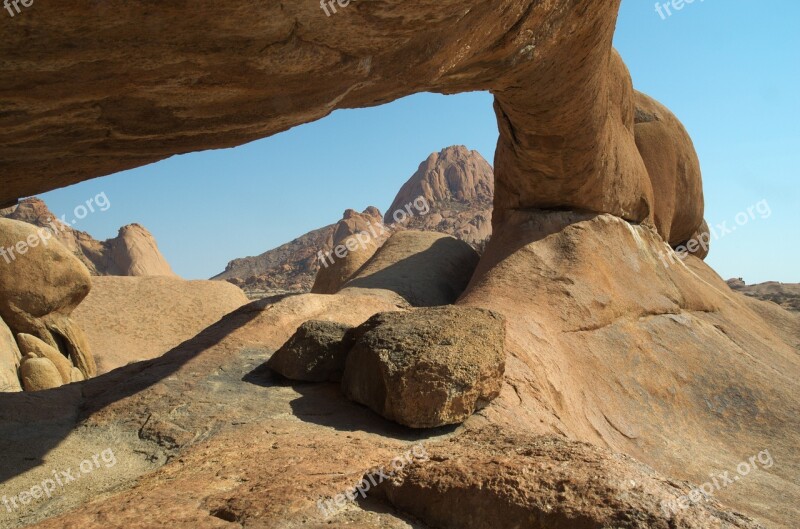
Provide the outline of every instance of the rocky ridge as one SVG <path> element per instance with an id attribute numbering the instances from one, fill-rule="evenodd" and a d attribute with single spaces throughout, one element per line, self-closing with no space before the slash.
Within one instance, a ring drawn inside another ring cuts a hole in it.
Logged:
<path id="1" fill-rule="evenodd" d="M 49 209 L 43 200 L 33 197 L 22 200 L 16 205 L 0 210 L 0 217 L 23 222 L 51 231 L 56 239 L 70 251 L 85 265 L 92 275 L 99 276 L 109 275 L 116 276 L 176 276 L 160 251 L 153 235 L 144 227 L 136 223 L 121 227 L 117 237 L 104 241 L 98 241 L 86 232 L 77 230 L 59 220 Z"/>

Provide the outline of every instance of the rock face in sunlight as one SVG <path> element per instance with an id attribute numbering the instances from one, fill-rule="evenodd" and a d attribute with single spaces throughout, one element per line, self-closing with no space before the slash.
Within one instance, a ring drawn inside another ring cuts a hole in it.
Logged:
<path id="1" fill-rule="evenodd" d="M 94 358 L 82 330 L 71 317 L 73 310 L 90 292 L 90 276 L 85 266 L 65 247 L 52 237 L 52 233 L 23 222 L 0 218 L 0 246 L 3 250 L 3 261 L 0 265 L 0 316 L 16 338 L 22 352 L 33 356 L 35 367 L 25 368 L 25 358 L 19 363 L 14 350 L 4 345 L 4 364 L 0 370 L 8 375 L 19 365 L 21 380 L 25 382 L 25 376 L 31 381 L 30 388 L 43 389 L 54 387 L 55 382 L 70 382 L 70 376 L 60 379 L 58 367 L 52 362 L 58 359 L 70 369 L 76 366 L 86 379 L 97 374 Z M 40 344 L 41 348 L 33 346 L 34 342 Z"/>
<path id="2" fill-rule="evenodd" d="M 204 281 L 187 281 L 173 277 L 124 277 L 102 276 L 92 278 L 92 291 L 73 313 L 73 318 L 85 331 L 87 339 L 95 354 L 99 373 L 105 373 L 129 363 L 159 357 L 248 302 L 247 298 L 239 288 L 226 282 Z"/>
<path id="3" fill-rule="evenodd" d="M 483 248 L 491 235 L 492 202 L 494 194 L 494 172 L 488 162 L 476 151 L 472 151 L 462 146 L 453 146 L 432 154 L 422 163 L 417 171 L 401 188 L 385 216 L 385 223 L 393 225 L 397 229 L 401 228 L 422 231 L 435 231 L 451 235 L 477 248 Z M 409 208 L 413 215 L 408 214 Z"/>
<path id="4" fill-rule="evenodd" d="M 162 254 L 152 234 L 141 225 L 133 224 L 120 228 L 117 237 L 104 241 L 98 241 L 85 232 L 79 231 L 62 222 L 51 212 L 43 201 L 37 198 L 28 198 L 16 205 L 0 211 L 0 217 L 21 221 L 43 228 L 47 228 L 54 234 L 55 238 L 70 250 L 85 265 L 92 275 L 155 276 L 176 276 Z"/>
<path id="5" fill-rule="evenodd" d="M 634 90 L 631 76 L 612 44 L 620 0 L 495 0 L 361 1 L 328 13 L 335 3 L 230 1 L 186 3 L 67 2 L 55 9 L 32 8 L 3 28 L 0 130 L 0 204 L 190 151 L 236 146 L 322 118 L 335 110 L 379 105 L 422 91 L 450 94 L 485 89 L 493 94 L 499 134 L 492 178 L 486 162 L 462 148 L 446 149 L 425 161 L 391 207 L 413 205 L 418 193 L 442 210 L 418 223 L 465 239 L 398 226 L 368 260 L 347 262 L 322 288 L 327 294 L 300 294 L 245 303 L 234 285 L 204 283 L 195 289 L 175 278 L 96 278 L 97 298 L 86 299 L 93 279 L 72 251 L 55 240 L 43 245 L 32 225 L 0 218 L 0 384 L 11 391 L 0 396 L 0 482 L 18 492 L 107 448 L 124 462 L 59 493 L 58 501 L 23 504 L 10 524 L 48 528 L 344 527 L 379 528 L 437 527 L 682 528 L 795 528 L 800 502 L 800 402 L 800 323 L 796 313 L 733 292 L 702 260 L 707 247 L 675 260 L 672 247 L 707 236 L 701 177 L 692 142 L 678 119 L 656 101 Z M 356 328 L 378 313 L 345 363 L 343 387 L 357 405 L 329 383 L 286 384 L 263 364 L 310 319 Z M 372 207 L 257 258 L 238 259 L 218 278 L 241 282 L 293 262 L 277 278 L 297 291 L 312 287 L 318 251 L 351 241 L 361 215 L 381 219 Z M 154 251 L 154 242 L 134 227 L 122 236 L 113 264 L 126 271 L 169 270 L 162 261 L 141 268 L 132 261 Z M 95 325 L 88 335 L 115 370 L 98 376 L 78 316 Z M 490 216 L 461 218 L 464 201 L 487 205 L 492 196 L 492 235 L 481 256 Z M 412 433 L 386 418 L 417 427 L 461 423 L 461 428 Z"/>

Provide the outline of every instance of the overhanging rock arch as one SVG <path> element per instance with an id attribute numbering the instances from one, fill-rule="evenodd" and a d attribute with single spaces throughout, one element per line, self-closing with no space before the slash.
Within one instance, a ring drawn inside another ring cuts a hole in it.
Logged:
<path id="1" fill-rule="evenodd" d="M 635 98 L 629 73 L 611 45 L 620 0 L 593 2 L 586 0 L 465 2 L 457 0 L 360 1 L 328 17 L 315 2 L 242 1 L 152 5 L 118 0 L 106 2 L 72 2 L 54 11 L 41 6 L 4 25 L 2 42 L 5 113 L 0 113 L 0 172 L 3 176 L 0 203 L 163 159 L 173 154 L 239 145 L 323 117 L 335 109 L 374 106 L 420 91 L 451 93 L 485 89 L 493 92 L 501 132 L 496 161 L 497 178 L 496 223 L 502 221 L 504 210 L 522 208 L 562 208 L 613 214 L 633 222 L 653 220 L 653 189 L 634 139 Z M 702 206 L 690 221 L 692 232 L 702 223 Z"/>

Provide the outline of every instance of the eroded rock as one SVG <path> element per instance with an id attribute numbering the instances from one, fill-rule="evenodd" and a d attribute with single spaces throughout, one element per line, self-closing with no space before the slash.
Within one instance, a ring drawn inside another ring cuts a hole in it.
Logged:
<path id="1" fill-rule="evenodd" d="M 352 327 L 344 324 L 328 321 L 311 320 L 303 323 L 286 343 L 266 362 L 266 366 L 290 380 L 314 382 L 340 381 L 344 370 L 347 356 L 354 342 L 352 334 L 347 333 Z"/>
<path id="2" fill-rule="evenodd" d="M 17 336 L 17 340 L 20 347 L 21 353 L 25 355 L 32 354 L 39 358 L 46 358 L 52 362 L 58 370 L 63 383 L 71 383 L 73 376 L 72 371 L 75 367 L 64 355 L 54 348 L 36 337 L 28 334 L 21 333 Z"/>
<path id="3" fill-rule="evenodd" d="M 355 343 L 347 358 L 342 387 L 346 397 L 369 407 L 386 418 L 410 427 L 425 428 L 461 423 L 500 394 L 505 365 L 504 320 L 497 314 L 487 310 L 452 307 L 438 307 L 376 315 L 354 331 Z"/>
<path id="4" fill-rule="evenodd" d="M 75 256 L 46 230 L 23 222 L 0 218 L 0 247 L 6 251 L 6 261 L 0 274 L 0 315 L 15 335 L 22 333 L 33 335 L 69 357 L 87 378 L 96 375 L 96 365 L 83 332 L 71 319 L 71 313 L 90 291 L 91 282 L 88 270 Z"/>
<path id="5" fill-rule="evenodd" d="M 677 507 L 678 499 L 689 494 L 692 487 L 668 479 L 630 457 L 596 446 L 555 437 L 536 437 L 488 428 L 446 442 L 427 446 L 428 459 L 405 465 L 376 491 L 396 508 L 417 517 L 430 526 L 445 529 L 539 528 L 588 529 L 614 528 L 619 529 L 764 529 L 761 525 L 746 516 L 730 511 L 713 499 L 688 503 L 689 509 Z"/>
<path id="6" fill-rule="evenodd" d="M 28 355 L 23 360 L 20 369 L 20 375 L 23 387 L 25 391 L 40 391 L 60 387 L 64 383 L 60 373 L 55 364 L 47 358 L 35 357 Z"/>
<path id="7" fill-rule="evenodd" d="M 17 392 L 23 390 L 19 378 L 19 368 L 22 357 L 17 344 L 11 331 L 0 317 L 0 393 L 5 392 Z"/>
<path id="8" fill-rule="evenodd" d="M 449 236 L 437 233 L 408 230 L 397 232 L 388 239 L 375 254 L 343 288 L 383 289 L 392 291 L 400 295 L 412 305 L 420 307 L 445 305 L 453 303 L 463 291 L 470 279 L 479 259 L 477 252 L 466 243 Z"/>

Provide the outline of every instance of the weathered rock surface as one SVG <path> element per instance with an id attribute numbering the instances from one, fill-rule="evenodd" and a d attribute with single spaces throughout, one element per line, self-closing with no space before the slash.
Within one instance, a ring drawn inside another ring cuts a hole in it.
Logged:
<path id="1" fill-rule="evenodd" d="M 0 315 L 15 335 L 22 333 L 31 334 L 69 357 L 88 379 L 96 374 L 95 362 L 82 330 L 73 321 L 70 316 L 75 307 L 85 298 L 90 289 L 90 276 L 88 270 L 69 250 L 56 240 L 45 230 L 22 222 L 0 218 L 0 247 L 6 251 L 6 262 L 0 262 Z"/>
<path id="2" fill-rule="evenodd" d="M 492 203 L 494 192 L 494 172 L 488 162 L 476 151 L 472 151 L 463 146 L 451 146 L 429 156 L 414 174 L 402 187 L 385 215 L 384 222 L 396 229 L 402 228 L 423 231 L 434 231 L 451 235 L 477 248 L 483 247 L 491 234 Z M 408 204 L 413 204 L 410 215 L 406 214 Z"/>
<path id="3" fill-rule="evenodd" d="M 55 238 L 65 246 L 85 265 L 92 275 L 124 275 L 139 276 L 156 275 L 171 276 L 175 275 L 161 253 L 153 236 L 143 227 L 137 224 L 133 224 L 120 228 L 118 237 L 103 241 L 96 240 L 87 233 L 73 229 L 69 224 L 65 224 L 53 214 L 42 200 L 34 197 L 25 199 L 16 205 L 0 211 L 0 217 L 21 221 L 49 230 Z"/>
<path id="4" fill-rule="evenodd" d="M 22 333 L 19 333 L 17 339 L 21 354 L 26 355 L 31 354 L 39 358 L 47 358 L 57 369 L 60 375 L 62 383 L 70 383 L 73 377 L 72 370 L 76 368 L 72 364 L 61 352 L 34 336 Z"/>
<path id="5" fill-rule="evenodd" d="M 22 390 L 21 383 L 19 377 L 19 367 L 22 356 L 15 339 L 11 331 L 0 317 L 0 393 L 5 392 L 16 392 Z"/>
<path id="6" fill-rule="evenodd" d="M 172 277 L 177 276 L 161 253 L 154 238 L 150 232 L 139 224 L 132 224 L 120 228 L 118 236 L 106 242 L 108 249 L 106 271 L 108 275 L 133 276 L 165 276 Z"/>
<path id="7" fill-rule="evenodd" d="M 696 236 L 703 223 L 704 203 L 700 165 L 692 140 L 679 120 L 665 107 L 650 97 L 637 91 L 635 95 L 636 113 L 634 130 L 637 147 L 645 164 L 653 189 L 653 215 L 656 228 L 665 240 L 675 247 Z"/>
<path id="8" fill-rule="evenodd" d="M 104 373 L 132 362 L 158 357 L 248 302 L 247 298 L 239 288 L 226 282 L 206 281 L 189 281 L 167 277 L 120 277 L 104 276 L 91 278 L 92 291 L 73 313 L 73 318 L 84 331 L 96 357 L 99 372 Z"/>
<path id="9" fill-rule="evenodd" d="M 750 475 L 716 494 L 719 500 L 736 509 L 780 527 L 795 515 L 800 490 L 793 481 L 800 468 L 793 446 L 798 442 L 800 404 L 795 397 L 800 391 L 799 327 L 781 332 L 774 327 L 779 318 L 765 319 L 750 308 L 707 266 L 694 256 L 665 268 L 657 255 L 667 246 L 654 229 L 630 224 L 612 216 L 570 212 L 521 211 L 507 217 L 505 226 L 492 237 L 470 285 L 458 304 L 492 309 L 504 315 L 508 321 L 506 385 L 498 398 L 475 418 L 544 435 L 564 435 L 632 456 L 673 478 L 704 484 L 711 472 L 733 471 L 743 461 L 767 448 L 776 461 L 788 461 L 782 471 L 778 464 Z"/>
<path id="10" fill-rule="evenodd" d="M 43 357 L 34 357 L 28 354 L 23 360 L 20 369 L 20 376 L 24 390 L 28 392 L 33 392 L 56 388 L 62 386 L 64 382 L 58 369 L 54 363 L 47 358 Z"/>
<path id="11" fill-rule="evenodd" d="M 343 288 L 386 289 L 397 293 L 414 306 L 439 306 L 453 303 L 463 291 L 470 279 L 479 259 L 477 252 L 464 242 L 442 234 L 409 230 L 397 232 L 388 239 L 375 254 Z"/>
<path id="12" fill-rule="evenodd" d="M 491 427 L 426 447 L 428 459 L 403 465 L 390 480 L 379 486 L 377 493 L 402 512 L 409 513 L 429 526 L 445 529 L 543 528 L 586 529 L 614 528 L 625 529 L 735 529 L 764 529 L 761 525 L 738 513 L 731 513 L 714 500 L 692 504 L 691 509 L 669 508 L 670 503 L 691 492 L 688 484 L 676 483 L 633 459 L 586 443 L 571 442 L 559 437 L 532 437 Z"/>
<path id="13" fill-rule="evenodd" d="M 336 226 L 330 246 L 322 249 L 318 259 L 318 269 L 311 292 L 323 294 L 333 294 L 339 291 L 345 283 L 351 279 L 366 262 L 370 259 L 391 233 L 383 224 L 379 209 L 371 207 L 360 214 L 352 210 L 345 211 L 343 218 Z"/>
<path id="14" fill-rule="evenodd" d="M 428 428 L 461 423 L 500 394 L 505 366 L 504 321 L 499 315 L 486 310 L 451 307 L 438 307 L 380 314 L 373 317 L 353 332 L 356 341 L 348 356 L 342 382 L 343 391 L 348 398 L 365 405 L 386 418 L 412 428 Z"/>
<path id="15" fill-rule="evenodd" d="M 354 343 L 353 337 L 347 333 L 353 327 L 336 322 L 311 320 L 302 324 L 292 336 L 264 365 L 290 380 L 314 382 L 340 381 L 344 370 L 347 356 Z"/>

